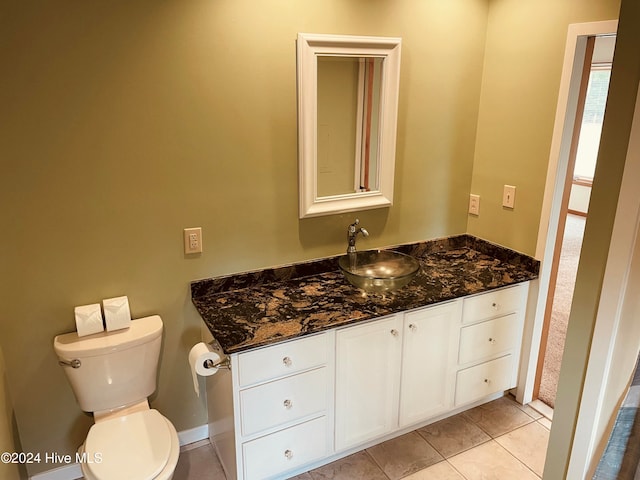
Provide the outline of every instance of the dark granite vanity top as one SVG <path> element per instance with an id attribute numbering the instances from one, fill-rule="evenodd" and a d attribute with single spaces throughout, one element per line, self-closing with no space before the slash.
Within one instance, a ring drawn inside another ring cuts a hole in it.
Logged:
<path id="1" fill-rule="evenodd" d="M 390 248 L 414 256 L 421 262 L 421 271 L 408 286 L 391 293 L 381 294 L 366 293 L 348 283 L 338 268 L 336 257 L 269 269 L 198 281 L 191 283 L 192 301 L 214 337 L 226 353 L 234 353 L 325 330 L 428 305 L 534 279 L 538 276 L 539 262 L 528 256 L 468 235 L 451 237 Z"/>

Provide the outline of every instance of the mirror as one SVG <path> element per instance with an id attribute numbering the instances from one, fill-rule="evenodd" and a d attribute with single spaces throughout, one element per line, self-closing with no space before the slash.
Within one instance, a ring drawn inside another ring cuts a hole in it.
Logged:
<path id="1" fill-rule="evenodd" d="M 317 56 L 317 193 L 318 197 L 373 191 L 378 189 L 377 155 L 382 58 Z"/>
<path id="2" fill-rule="evenodd" d="M 298 110 L 300 209 L 300 218 L 390 206 L 393 199 L 393 188 L 401 39 L 397 38 L 324 35 L 300 33 L 298 37 Z"/>

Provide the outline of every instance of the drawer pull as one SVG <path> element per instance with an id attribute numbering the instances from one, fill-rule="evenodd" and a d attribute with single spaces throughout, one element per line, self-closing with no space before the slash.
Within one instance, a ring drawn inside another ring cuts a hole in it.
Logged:
<path id="1" fill-rule="evenodd" d="M 501 308 L 500 304 L 499 304 L 495 302 L 492 303 L 492 308 L 495 310 L 499 310 Z"/>
<path id="2" fill-rule="evenodd" d="M 398 331 L 395 329 L 393 329 L 389 332 L 394 336 L 398 336 Z"/>
<path id="3" fill-rule="evenodd" d="M 289 356 L 285 356 L 282 361 L 285 366 L 290 367 L 292 365 L 292 361 Z"/>
<path id="4" fill-rule="evenodd" d="M 488 339 L 489 343 L 494 344 L 496 343 L 496 340 L 495 339 L 491 337 L 491 338 Z"/>
<path id="5" fill-rule="evenodd" d="M 488 385 L 492 382 L 488 379 L 486 377 L 484 380 L 484 384 L 485 383 Z"/>
<path id="6" fill-rule="evenodd" d="M 283 404 L 286 409 L 290 409 L 292 406 L 293 405 L 291 400 L 290 399 L 286 399 L 283 403 Z"/>
<path id="7" fill-rule="evenodd" d="M 290 461 L 293 456 L 293 452 L 291 450 L 287 449 L 286 451 L 285 449 L 284 456 Z"/>
<path id="8" fill-rule="evenodd" d="M 413 332 L 415 332 L 417 330 L 417 326 L 414 324 L 409 324 L 409 329 Z"/>

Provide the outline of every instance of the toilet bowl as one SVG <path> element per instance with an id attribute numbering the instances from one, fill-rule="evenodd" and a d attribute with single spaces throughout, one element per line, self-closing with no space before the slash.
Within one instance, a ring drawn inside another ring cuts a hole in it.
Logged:
<path id="1" fill-rule="evenodd" d="M 162 321 L 158 315 L 132 321 L 130 328 L 80 337 L 75 332 L 57 336 L 54 340 L 54 347 L 80 406 L 82 410 L 94 413 L 94 422 L 78 452 L 78 458 L 85 480 L 171 480 L 177 464 L 180 450 L 177 432 L 169 420 L 156 410 L 150 408 L 147 399 L 155 390 L 162 329 Z"/>
<path id="2" fill-rule="evenodd" d="M 135 480 L 171 480 L 177 463 L 180 449 L 177 432 L 171 423 L 155 409 L 148 410 L 111 418 L 98 422 L 92 426 L 83 445 L 79 451 L 82 472 L 86 480 L 128 479 Z"/>

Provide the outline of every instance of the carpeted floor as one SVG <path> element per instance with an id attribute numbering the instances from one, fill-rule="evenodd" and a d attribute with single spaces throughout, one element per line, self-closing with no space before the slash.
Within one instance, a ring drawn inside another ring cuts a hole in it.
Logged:
<path id="1" fill-rule="evenodd" d="M 565 340 L 568 321 L 583 235 L 586 217 L 569 214 L 566 223 L 553 303 L 553 307 L 545 356 L 538 398 L 550 407 L 554 407 L 558 380 Z"/>

